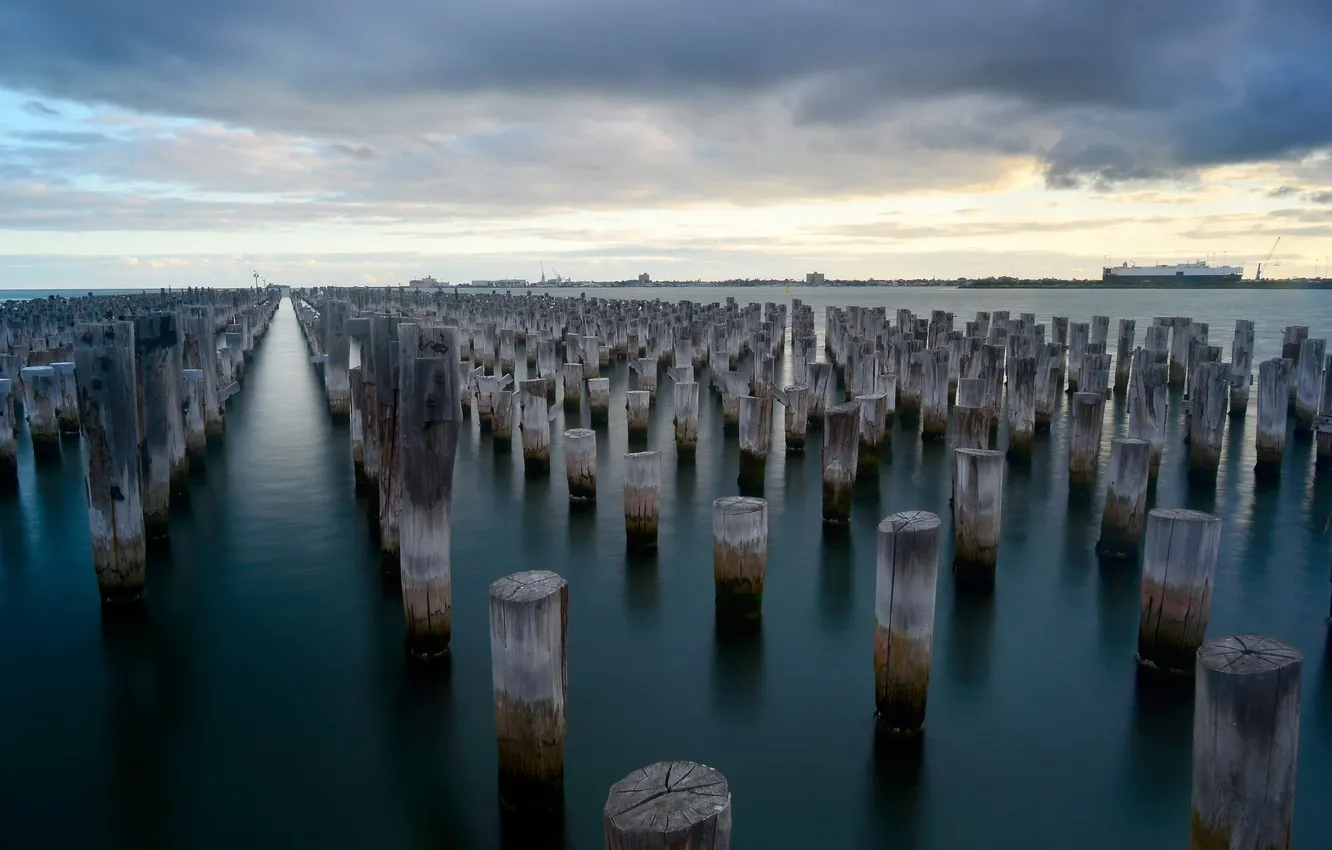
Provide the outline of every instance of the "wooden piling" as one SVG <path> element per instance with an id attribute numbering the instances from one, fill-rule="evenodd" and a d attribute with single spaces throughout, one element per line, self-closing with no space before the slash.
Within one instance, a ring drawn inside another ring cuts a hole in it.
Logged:
<path id="1" fill-rule="evenodd" d="M 1136 556 L 1144 525 L 1150 462 L 1150 444 L 1143 440 L 1117 438 L 1112 440 L 1108 466 L 1108 487 L 1102 516 L 1100 537 L 1095 548 L 1102 557 L 1131 558 Z"/>
<path id="2" fill-rule="evenodd" d="M 492 406 L 491 413 L 492 445 L 496 450 L 505 450 L 512 445 L 513 412 L 515 393 L 508 389 L 499 389 L 490 393 Z"/>
<path id="3" fill-rule="evenodd" d="M 881 456 L 884 450 L 887 434 L 886 427 L 887 403 L 885 394 L 874 394 L 860 395 L 856 398 L 860 411 L 860 420 L 857 474 L 874 474 L 881 468 Z"/>
<path id="4" fill-rule="evenodd" d="M 808 411 L 810 424 L 816 427 L 822 427 L 824 417 L 831 394 L 834 381 L 831 363 L 808 363 L 807 369 L 809 382 L 809 404 Z"/>
<path id="5" fill-rule="evenodd" d="M 949 351 L 945 349 L 933 349 L 922 352 L 922 438 L 926 440 L 940 440 L 944 438 L 947 430 L 949 415 L 949 372 L 950 366 Z"/>
<path id="6" fill-rule="evenodd" d="M 759 619 L 761 612 L 768 543 L 768 503 L 765 499 L 740 496 L 727 496 L 713 502 L 714 576 L 716 617 L 722 621 Z"/>
<path id="7" fill-rule="evenodd" d="M 1008 454 L 1021 456 L 1030 454 L 1034 444 L 1036 417 L 1036 386 L 1037 364 L 1036 357 L 1014 357 L 1010 363 L 1009 386 L 1007 397 L 1008 431 Z"/>
<path id="8" fill-rule="evenodd" d="M 993 588 L 1001 531 L 1004 473 L 1004 453 L 996 451 L 960 448 L 955 450 L 956 466 L 954 486 L 955 538 L 954 572 L 959 586 L 980 589 Z"/>
<path id="9" fill-rule="evenodd" d="M 631 549 L 649 550 L 657 547 L 660 505 L 661 472 L 660 455 L 657 451 L 626 453 L 624 457 L 624 508 L 627 546 Z"/>
<path id="10" fill-rule="evenodd" d="M 1038 347 L 1037 365 L 1034 390 L 1034 426 L 1037 430 L 1048 431 L 1062 391 L 1061 380 L 1061 362 L 1063 355 L 1062 347 L 1057 343 L 1048 343 Z"/>
<path id="11" fill-rule="evenodd" d="M 1325 340 L 1317 338 L 1305 338 L 1301 343 L 1300 353 L 1298 362 L 1295 404 L 1295 428 L 1297 434 L 1311 431 L 1316 417 L 1323 384 L 1322 374 L 1325 354 Z"/>
<path id="12" fill-rule="evenodd" d="M 1069 475 L 1071 484 L 1089 484 L 1095 482 L 1102 436 L 1103 415 L 1105 402 L 1103 394 L 1078 392 L 1073 394 L 1071 401 L 1072 419 L 1069 436 Z"/>
<path id="13" fill-rule="evenodd" d="M 674 382 L 673 391 L 673 421 L 677 451 L 677 455 L 692 455 L 696 450 L 699 432 L 699 385 L 696 381 Z"/>
<path id="14" fill-rule="evenodd" d="M 582 364 L 575 362 L 565 362 L 563 368 L 563 408 L 569 412 L 577 412 L 581 409 L 583 371 Z"/>
<path id="15" fill-rule="evenodd" d="M 499 799 L 506 808 L 523 811 L 551 810 L 562 806 L 568 679 L 567 674 L 568 584 L 563 578 L 550 571 L 528 571 L 511 574 L 492 583 L 489 588 L 490 640 L 495 729 L 498 748 Z M 539 379 L 541 394 L 544 402 L 544 382 Z"/>
<path id="16" fill-rule="evenodd" d="M 366 474 L 364 425 L 364 399 L 363 366 L 359 365 L 349 370 L 349 385 L 351 396 L 351 406 L 349 418 L 350 444 L 353 463 L 355 487 L 359 491 L 363 489 L 370 483 Z"/>
<path id="17" fill-rule="evenodd" d="M 1247 320 L 1236 320 L 1231 356 L 1230 391 L 1230 415 L 1243 417 L 1247 411 L 1252 378 L 1254 335 L 1254 322 Z"/>
<path id="18" fill-rule="evenodd" d="M 1089 325 L 1085 323 L 1070 323 L 1067 365 L 1067 391 L 1070 395 L 1079 391 L 1079 381 L 1083 371 L 1082 367 L 1087 345 L 1089 341 Z"/>
<path id="19" fill-rule="evenodd" d="M 350 416 L 350 385 L 349 381 L 350 335 L 347 327 L 351 306 L 349 302 L 329 299 L 323 303 L 321 318 L 324 337 L 324 350 L 326 357 L 323 374 L 327 401 L 331 415 L 336 419 L 344 419 Z"/>
<path id="20" fill-rule="evenodd" d="M 143 519 L 146 534 L 150 539 L 167 537 L 169 528 L 170 498 L 173 488 L 179 492 L 182 461 L 188 474 L 181 393 L 182 383 L 180 376 L 182 361 L 176 314 L 168 312 L 137 318 L 134 323 L 137 391 L 139 400 L 142 446 Z"/>
<path id="21" fill-rule="evenodd" d="M 77 435 L 79 431 L 76 365 L 71 361 L 58 361 L 49 364 L 56 374 L 60 395 L 55 414 L 61 435 Z M 178 368 L 176 375 L 178 380 Z"/>
<path id="22" fill-rule="evenodd" d="M 1120 319 L 1118 323 L 1117 344 L 1115 358 L 1115 372 L 1113 389 L 1115 394 L 1122 396 L 1127 394 L 1130 381 L 1136 324 L 1134 319 Z"/>
<path id="23" fill-rule="evenodd" d="M 419 658 L 439 657 L 448 653 L 451 636 L 451 561 L 453 472 L 462 424 L 458 331 L 454 328 L 424 328 L 406 322 L 399 326 L 399 370 L 397 423 L 400 437 L 397 452 L 401 488 L 399 524 L 401 584 L 408 652 Z"/>
<path id="24" fill-rule="evenodd" d="M 1128 436 L 1135 439 L 1142 439 L 1149 443 L 1149 475 L 1154 480 L 1158 473 L 1164 444 L 1165 422 L 1167 414 L 1168 370 L 1167 355 L 1164 350 L 1152 349 L 1137 349 L 1134 354 L 1134 363 L 1130 380 L 1129 412 L 1130 416 Z"/>
<path id="25" fill-rule="evenodd" d="M 821 462 L 822 474 L 822 520 L 827 524 L 846 525 L 849 521 L 852 504 L 852 496 L 858 464 L 860 413 L 858 404 L 850 402 L 827 408 L 824 419 L 824 442 Z"/>
<path id="26" fill-rule="evenodd" d="M 1274 358 L 1259 364 L 1255 477 L 1262 479 L 1271 479 L 1279 476 L 1285 446 L 1287 430 L 1289 389 L 1291 382 L 1292 361 L 1284 358 Z"/>
<path id="27" fill-rule="evenodd" d="M 10 490 L 16 487 L 18 481 L 16 427 L 15 413 L 13 403 L 13 381 L 8 378 L 0 378 L 0 491 Z"/>
<path id="28" fill-rule="evenodd" d="M 660 762 L 633 772 L 611 787 L 603 811 L 604 850 L 730 850 L 732 825 L 731 796 L 725 777 L 716 769 L 691 762 Z"/>
<path id="29" fill-rule="evenodd" d="M 592 502 L 596 501 L 597 477 L 597 449 L 595 432 L 589 429 L 569 429 L 564 432 L 564 445 L 567 481 L 570 500 L 577 502 Z"/>
<path id="30" fill-rule="evenodd" d="M 146 580 L 146 542 L 143 513 L 137 390 L 135 372 L 133 322 L 77 325 L 74 330 L 74 352 L 79 389 L 81 433 L 94 566 L 102 603 L 138 601 Z"/>
<path id="31" fill-rule="evenodd" d="M 1309 330 L 1308 326 L 1288 326 L 1283 331 L 1281 358 L 1291 360 L 1291 378 L 1288 403 L 1293 407 L 1296 398 L 1297 386 L 1297 379 L 1300 372 L 1300 361 L 1303 341 L 1308 338 Z"/>
<path id="32" fill-rule="evenodd" d="M 204 378 L 201 370 L 185 369 L 182 373 L 182 404 L 187 462 L 191 468 L 203 468 L 206 452 L 206 436 L 204 416 Z"/>
<path id="33" fill-rule="evenodd" d="M 1192 510 L 1157 508 L 1148 513 L 1143 563 L 1140 624 L 1137 656 L 1140 663 L 1151 668 L 1189 674 L 1193 673 L 1195 655 L 1202 644 L 1210 613 L 1213 577 L 1219 552 L 1221 522 L 1218 517 Z"/>
<path id="34" fill-rule="evenodd" d="M 650 419 L 650 393 L 645 390 L 628 390 L 626 394 L 626 420 L 628 432 L 631 437 L 644 437 L 648 434 Z"/>
<path id="35" fill-rule="evenodd" d="M 1302 654 L 1289 644 L 1265 635 L 1243 634 L 1209 639 L 1197 653 L 1193 737 L 1193 772 L 1189 846 L 1198 850 L 1241 848 L 1287 848 L 1291 847 L 1299 736 Z"/>
<path id="36" fill-rule="evenodd" d="M 762 492 L 766 466 L 767 444 L 764 438 L 763 418 L 766 408 L 762 399 L 747 395 L 739 397 L 739 469 L 738 482 L 742 492 Z"/>
<path id="37" fill-rule="evenodd" d="M 916 734 L 923 730 L 930 674 L 941 522 L 937 515 L 922 511 L 910 511 L 891 515 L 879 522 L 877 534 L 874 655 L 876 711 L 879 728 L 902 734 Z"/>
<path id="38" fill-rule="evenodd" d="M 1191 477 L 1206 479 L 1215 476 L 1219 466 L 1230 392 L 1229 365 L 1218 362 L 1201 362 L 1196 365 L 1195 374 L 1190 376 L 1191 391 L 1189 429 L 1189 473 Z"/>
<path id="39" fill-rule="evenodd" d="M 545 381 L 539 378 L 522 381 L 520 385 L 520 406 L 521 414 L 520 429 L 525 473 L 529 476 L 540 476 L 548 474 L 550 466 L 550 438 L 549 413 L 546 402 Z"/>
<path id="40" fill-rule="evenodd" d="M 784 424 L 786 453 L 791 454 L 804 453 L 809 418 L 809 388 L 803 385 L 783 387 L 781 400 L 784 407 Z"/>
<path id="41" fill-rule="evenodd" d="M 25 407 L 30 437 L 34 454 L 39 457 L 58 457 L 60 451 L 59 442 L 60 431 L 57 410 L 60 399 L 60 391 L 58 377 L 52 366 L 24 366 L 20 372 L 25 393 Z"/>
<path id="42" fill-rule="evenodd" d="M 591 421 L 594 425 L 608 423 L 611 393 L 609 378 L 598 377 L 587 380 L 587 390 L 589 413 Z"/>

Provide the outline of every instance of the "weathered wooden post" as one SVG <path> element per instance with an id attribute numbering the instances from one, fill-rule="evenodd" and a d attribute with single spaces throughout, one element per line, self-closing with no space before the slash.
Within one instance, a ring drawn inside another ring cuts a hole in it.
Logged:
<path id="1" fill-rule="evenodd" d="M 186 346 L 184 354 L 185 365 L 202 373 L 203 379 L 203 411 L 206 439 L 219 440 L 225 436 L 225 402 L 220 396 L 218 383 L 219 369 L 215 335 L 216 330 L 211 306 L 191 307 L 191 315 L 186 324 Z"/>
<path id="2" fill-rule="evenodd" d="M 881 468 L 881 455 L 884 450 L 887 432 L 885 425 L 887 412 L 886 395 L 876 393 L 858 396 L 856 400 L 860 409 L 860 423 L 857 474 L 874 474 Z"/>
<path id="3" fill-rule="evenodd" d="M 143 448 L 142 454 L 143 516 L 145 531 L 149 538 L 162 538 L 168 536 L 171 492 L 179 487 L 180 462 L 186 454 L 181 392 L 182 382 L 180 375 L 182 364 L 176 314 L 167 312 L 137 318 L 134 323 L 137 389 L 140 406 Z"/>
<path id="4" fill-rule="evenodd" d="M 1209 479 L 1215 476 L 1219 466 L 1229 399 L 1229 365 L 1218 362 L 1201 362 L 1196 365 L 1195 374 L 1190 376 L 1191 394 L 1191 413 L 1189 423 L 1189 475 L 1194 478 Z"/>
<path id="5" fill-rule="evenodd" d="M 498 350 L 499 368 L 501 374 L 516 375 L 516 332 L 514 328 L 508 327 L 498 328 Z"/>
<path id="6" fill-rule="evenodd" d="M 529 571 L 510 574 L 489 585 L 490 637 L 495 728 L 498 748 L 499 797 L 504 805 L 516 810 L 543 810 L 561 806 L 563 797 L 567 691 L 568 584 L 559 575 L 548 571 Z"/>
<path id="7" fill-rule="evenodd" d="M 359 491 L 363 490 L 369 483 L 366 472 L 364 422 L 364 397 L 363 366 L 359 365 L 349 370 L 349 384 L 351 396 L 351 408 L 349 420 L 350 442 L 353 463 L 355 487 Z"/>
<path id="8" fill-rule="evenodd" d="M 326 357 L 323 374 L 328 405 L 334 419 L 342 419 L 350 416 L 350 385 L 348 376 L 350 352 L 350 335 L 347 327 L 351 306 L 349 302 L 329 299 L 323 303 L 321 319 L 324 337 L 324 346 Z"/>
<path id="9" fill-rule="evenodd" d="M 955 535 L 955 551 L 954 570 L 959 586 L 987 589 L 994 587 L 994 576 L 1001 536 L 1004 466 L 1004 453 L 996 451 L 964 448 L 955 450 L 956 466 L 954 489 Z"/>
<path id="10" fill-rule="evenodd" d="M 1061 363 L 1063 355 L 1062 346 L 1057 343 L 1048 343 L 1043 346 L 1038 346 L 1037 366 L 1034 390 L 1034 423 L 1036 430 L 1049 431 L 1062 389 L 1061 382 Z"/>
<path id="11" fill-rule="evenodd" d="M 1258 419 L 1256 433 L 1256 453 L 1255 478 L 1270 479 L 1279 477 L 1287 430 L 1289 390 L 1292 364 L 1289 359 L 1274 358 L 1260 363 L 1258 385 Z"/>
<path id="12" fill-rule="evenodd" d="M 1212 586 L 1219 550 L 1221 522 L 1217 516 L 1191 510 L 1157 508 L 1148 513 L 1143 564 L 1140 625 L 1137 656 L 1140 663 L 1151 668 L 1184 673 L 1192 673 L 1196 652 L 1202 644 L 1210 613 Z"/>
<path id="13" fill-rule="evenodd" d="M 807 386 L 795 385 L 783 388 L 781 401 L 784 407 L 785 446 L 788 454 L 804 453 L 809 417 L 809 391 Z"/>
<path id="14" fill-rule="evenodd" d="M 1130 381 L 1136 324 L 1134 319 L 1119 319 L 1118 324 L 1117 344 L 1115 360 L 1114 394 L 1123 396 L 1127 393 Z"/>
<path id="15" fill-rule="evenodd" d="M 578 502 L 592 502 L 596 501 L 597 475 L 597 449 L 595 432 L 589 429 L 569 429 L 564 432 L 566 471 L 570 500 Z"/>
<path id="16" fill-rule="evenodd" d="M 94 566 L 103 603 L 139 600 L 146 580 L 146 542 L 143 513 L 138 408 L 134 352 L 134 326 L 132 322 L 76 325 L 74 335 L 74 350 L 79 389 L 81 430 Z"/>
<path id="17" fill-rule="evenodd" d="M 823 521 L 828 524 L 843 525 L 849 523 L 854 485 L 858 464 L 860 413 L 858 403 L 850 402 L 827 408 L 824 419 L 824 442 L 821 462 L 822 468 L 822 509 Z"/>
<path id="18" fill-rule="evenodd" d="M 1193 773 L 1191 811 L 1191 848 L 1287 848 L 1291 846 L 1299 735 L 1302 654 L 1292 646 L 1274 638 L 1254 633 L 1212 638 L 1197 652 L 1193 736 Z"/>
<path id="19" fill-rule="evenodd" d="M 1130 379 L 1129 410 L 1130 417 L 1128 433 L 1129 438 L 1145 440 L 1149 445 L 1149 477 L 1154 479 L 1158 473 L 1164 444 L 1168 375 L 1168 365 L 1164 362 L 1158 363 L 1156 349 L 1137 349 L 1134 353 L 1134 362 Z"/>
<path id="20" fill-rule="evenodd" d="M 1069 340 L 1067 366 L 1067 392 L 1071 394 L 1079 391 L 1079 380 L 1082 373 L 1083 362 L 1089 340 L 1089 327 L 1087 323 L 1069 323 Z"/>
<path id="21" fill-rule="evenodd" d="M 809 422 L 816 427 L 822 427 L 824 418 L 835 381 L 833 373 L 832 364 L 824 362 L 812 362 L 807 365 L 807 370 L 810 389 L 809 394 Z"/>
<path id="22" fill-rule="evenodd" d="M 1030 357 L 1016 357 L 1011 360 L 1007 406 L 1009 438 L 1008 451 L 1009 455 L 1026 455 L 1031 453 L 1035 438 L 1037 358 Z"/>
<path id="23" fill-rule="evenodd" d="M 506 388 L 502 388 L 489 393 L 492 405 L 491 416 L 492 443 L 494 448 L 498 450 L 505 450 L 511 446 L 512 440 L 514 392 Z"/>
<path id="24" fill-rule="evenodd" d="M 761 492 L 763 485 L 766 466 L 767 444 L 763 418 L 767 408 L 762 399 L 747 395 L 739 398 L 740 417 L 738 434 L 739 442 L 739 468 L 738 483 L 742 491 Z"/>
<path id="25" fill-rule="evenodd" d="M 759 619 L 761 613 L 768 544 L 768 505 L 765 499 L 739 496 L 728 496 L 713 501 L 713 513 L 715 608 L 717 619 L 724 621 Z"/>
<path id="26" fill-rule="evenodd" d="M 631 390 L 626 392 L 626 422 L 629 435 L 634 438 L 645 437 L 648 433 L 650 421 L 650 393 L 645 390 Z"/>
<path id="27" fill-rule="evenodd" d="M 520 427 L 525 473 L 530 476 L 540 476 L 548 473 L 550 466 L 550 413 L 547 407 L 544 379 L 523 380 L 520 385 L 521 422 Z"/>
<path id="28" fill-rule="evenodd" d="M 609 378 L 598 377 L 587 380 L 587 394 L 590 419 L 593 424 L 603 424 L 608 421 L 611 395 Z"/>
<path id="29" fill-rule="evenodd" d="M 1294 406 L 1298 384 L 1297 380 L 1300 370 L 1300 364 L 1303 341 L 1308 338 L 1309 330 L 1308 326 L 1289 326 L 1283 329 L 1283 336 L 1281 358 L 1291 360 L 1291 380 L 1289 388 L 1288 404 Z"/>
<path id="30" fill-rule="evenodd" d="M 699 432 L 699 385 L 696 381 L 674 382 L 673 389 L 673 421 L 677 451 L 677 455 L 692 455 L 696 450 Z"/>
<path id="31" fill-rule="evenodd" d="M 17 444 L 15 436 L 16 424 L 13 400 L 12 379 L 0 377 L 0 492 L 17 487 L 18 476 L 17 461 Z"/>
<path id="32" fill-rule="evenodd" d="M 631 549 L 655 549 L 657 545 L 660 509 L 661 468 L 659 452 L 655 451 L 626 453 L 624 469 L 624 506 L 627 546 Z"/>
<path id="33" fill-rule="evenodd" d="M 1193 323 L 1190 317 L 1173 317 L 1171 321 L 1173 330 L 1170 343 L 1170 349 L 1168 379 L 1168 386 L 1172 388 L 1183 388 L 1185 384 L 1187 375 L 1187 367 L 1194 339 L 1192 327 Z"/>
<path id="34" fill-rule="evenodd" d="M 56 411 L 56 415 L 60 433 L 77 435 L 79 431 L 76 365 L 71 361 L 59 361 L 49 364 L 56 374 L 60 395 Z"/>
<path id="35" fill-rule="evenodd" d="M 582 390 L 581 392 L 583 371 L 581 363 L 571 362 L 566 362 L 563 367 L 563 406 L 566 411 L 577 412 L 581 406 Z"/>
<path id="36" fill-rule="evenodd" d="M 917 734 L 924 726 L 930 672 L 941 523 L 937 515 L 922 511 L 909 511 L 888 516 L 878 524 L 876 570 L 874 661 L 877 721 L 881 728 L 898 733 Z"/>
<path id="37" fill-rule="evenodd" d="M 453 473 L 459 436 L 462 428 L 458 332 L 456 328 L 422 328 L 406 322 L 398 327 L 399 372 L 397 417 L 400 439 L 396 454 L 401 485 L 400 515 L 398 519 L 401 584 L 408 650 L 414 657 L 429 658 L 446 655 L 451 640 L 451 561 Z"/>
<path id="38" fill-rule="evenodd" d="M 1105 400 L 1101 393 L 1087 393 L 1079 392 L 1073 394 L 1071 401 L 1072 421 L 1069 437 L 1069 475 L 1071 484 L 1089 484 L 1094 482 L 1097 473 L 1099 453 L 1102 437 L 1102 423 Z"/>
<path id="39" fill-rule="evenodd" d="M 60 452 L 57 410 L 60 398 L 59 381 L 53 366 L 26 366 L 21 369 L 21 377 L 25 392 L 25 407 L 34 455 L 41 457 L 58 457 Z"/>
<path id="40" fill-rule="evenodd" d="M 1230 412 L 1232 416 L 1243 417 L 1247 411 L 1252 379 L 1252 361 L 1254 341 L 1254 322 L 1247 320 L 1236 320 L 1231 357 L 1231 373 Z"/>
<path id="41" fill-rule="evenodd" d="M 636 389 L 648 392 L 650 400 L 654 400 L 657 392 L 658 364 L 658 357 L 644 357 L 631 364 L 636 377 Z"/>
<path id="42" fill-rule="evenodd" d="M 1323 383 L 1322 374 L 1325 351 L 1325 340 L 1316 338 L 1307 338 L 1302 341 L 1298 364 L 1295 406 L 1296 434 L 1311 431 L 1316 416 Z"/>
<path id="43" fill-rule="evenodd" d="M 1136 556 L 1145 520 L 1147 490 L 1149 481 L 1150 444 L 1142 440 L 1117 438 L 1112 441 L 1108 467 L 1108 486 L 1101 524 L 1101 532 L 1096 551 L 1104 557 L 1129 558 Z"/>
<path id="44" fill-rule="evenodd" d="M 949 375 L 950 361 L 948 349 L 930 349 L 921 353 L 923 390 L 922 405 L 922 440 L 940 440 L 945 438 L 949 417 Z"/>
<path id="45" fill-rule="evenodd" d="M 184 369 L 182 373 L 182 402 L 185 444 L 188 464 L 192 468 L 202 468 L 206 453 L 206 436 L 204 414 L 205 409 L 204 394 L 204 378 L 200 369 Z"/>
<path id="46" fill-rule="evenodd" d="M 716 769 L 691 762 L 660 762 L 633 772 L 611 787 L 603 811 L 604 850 L 730 850 L 732 825 L 731 796 L 726 778 Z"/>

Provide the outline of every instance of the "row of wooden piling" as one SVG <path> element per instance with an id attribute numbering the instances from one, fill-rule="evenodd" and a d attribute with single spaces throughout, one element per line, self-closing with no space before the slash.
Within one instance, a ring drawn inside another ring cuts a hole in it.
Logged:
<path id="1" fill-rule="evenodd" d="M 222 291 L 191 289 L 153 294 L 41 299 L 0 304 L 0 489 L 17 487 L 17 415 L 25 415 L 34 455 L 39 463 L 61 454 L 62 437 L 79 437 L 84 464 L 93 558 L 100 595 L 104 603 L 139 601 L 146 581 L 148 545 L 168 536 L 171 503 L 186 496 L 190 468 L 203 465 L 206 441 L 224 436 L 226 399 L 237 390 L 246 365 L 278 302 L 273 292 L 253 290 Z"/>

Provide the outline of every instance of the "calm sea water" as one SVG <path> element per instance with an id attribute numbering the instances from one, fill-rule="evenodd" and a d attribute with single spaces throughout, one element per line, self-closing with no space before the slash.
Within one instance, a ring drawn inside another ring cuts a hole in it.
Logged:
<path id="1" fill-rule="evenodd" d="M 710 502 L 736 490 L 737 444 L 721 440 L 720 401 L 705 395 L 697 460 L 676 465 L 667 392 L 654 410 L 649 444 L 662 451 L 665 474 L 660 553 L 645 559 L 624 554 L 620 458 L 627 448 L 622 406 L 599 434 L 600 492 L 595 512 L 569 511 L 559 434 L 582 417 L 564 414 L 553 426 L 552 477 L 526 481 L 517 447 L 500 452 L 475 428 L 462 440 L 455 484 L 453 661 L 448 671 L 421 671 L 404 664 L 396 579 L 382 579 L 364 502 L 354 495 L 346 427 L 330 423 L 289 302 L 282 305 L 229 412 L 228 433 L 173 518 L 171 547 L 153 562 L 143 621 L 104 621 L 93 581 L 78 443 L 67 443 L 59 463 L 34 465 L 26 435 L 20 438 L 21 490 L 0 501 L 0 818 L 6 847 L 494 848 L 503 842 L 495 785 L 486 591 L 493 578 L 518 569 L 551 568 L 570 580 L 569 722 L 565 832 L 523 846 L 600 847 L 600 812 L 608 786 L 633 769 L 659 759 L 688 758 L 721 768 L 733 787 L 737 848 L 1181 847 L 1187 844 L 1192 690 L 1140 686 L 1134 669 L 1139 573 L 1134 565 L 1099 565 L 1093 553 L 1102 495 L 1085 502 L 1068 497 L 1064 419 L 1039 440 L 1030 466 L 1009 469 L 996 593 L 985 601 L 955 595 L 943 547 L 927 730 L 919 760 L 874 758 L 872 644 L 875 523 L 890 512 L 921 507 L 949 517 L 947 452 L 898 430 L 880 477 L 858 487 L 850 535 L 825 537 L 820 526 L 819 454 L 770 456 L 766 488 L 772 537 L 761 635 L 739 639 L 713 631 Z M 1291 440 L 1281 483 L 1256 488 L 1252 476 L 1255 405 L 1244 422 L 1231 422 L 1216 488 L 1188 487 L 1178 421 L 1172 421 L 1153 505 L 1209 509 L 1225 519 L 1209 634 L 1258 630 L 1291 642 L 1305 653 L 1295 846 L 1318 847 L 1332 828 L 1332 671 L 1328 670 L 1328 545 L 1322 529 L 1332 509 L 1332 479 L 1313 477 L 1311 442 Z M 645 290 L 592 294 L 703 301 L 805 299 L 821 328 L 824 303 L 955 310 L 1005 309 L 1089 320 L 1094 313 L 1139 318 L 1139 340 L 1150 316 L 1182 314 L 1212 323 L 1212 342 L 1228 348 L 1234 318 L 1257 322 L 1257 360 L 1276 354 L 1282 325 L 1310 324 L 1312 336 L 1332 335 L 1332 302 L 1325 293 L 893 290 Z M 1127 411 L 1120 401 L 1107 405 L 1107 438 L 1127 432 Z M 617 400 L 626 385 L 626 368 L 616 365 L 611 382 Z"/>

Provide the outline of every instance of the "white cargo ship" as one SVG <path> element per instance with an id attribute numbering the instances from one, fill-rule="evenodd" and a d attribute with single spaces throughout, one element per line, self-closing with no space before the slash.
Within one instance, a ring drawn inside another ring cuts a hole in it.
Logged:
<path id="1" fill-rule="evenodd" d="M 1103 283 L 1114 286 L 1137 287 L 1206 287 L 1232 285 L 1243 279 L 1243 266 L 1210 266 L 1205 260 L 1189 263 L 1139 266 L 1127 261 L 1118 267 L 1103 267 Z"/>

